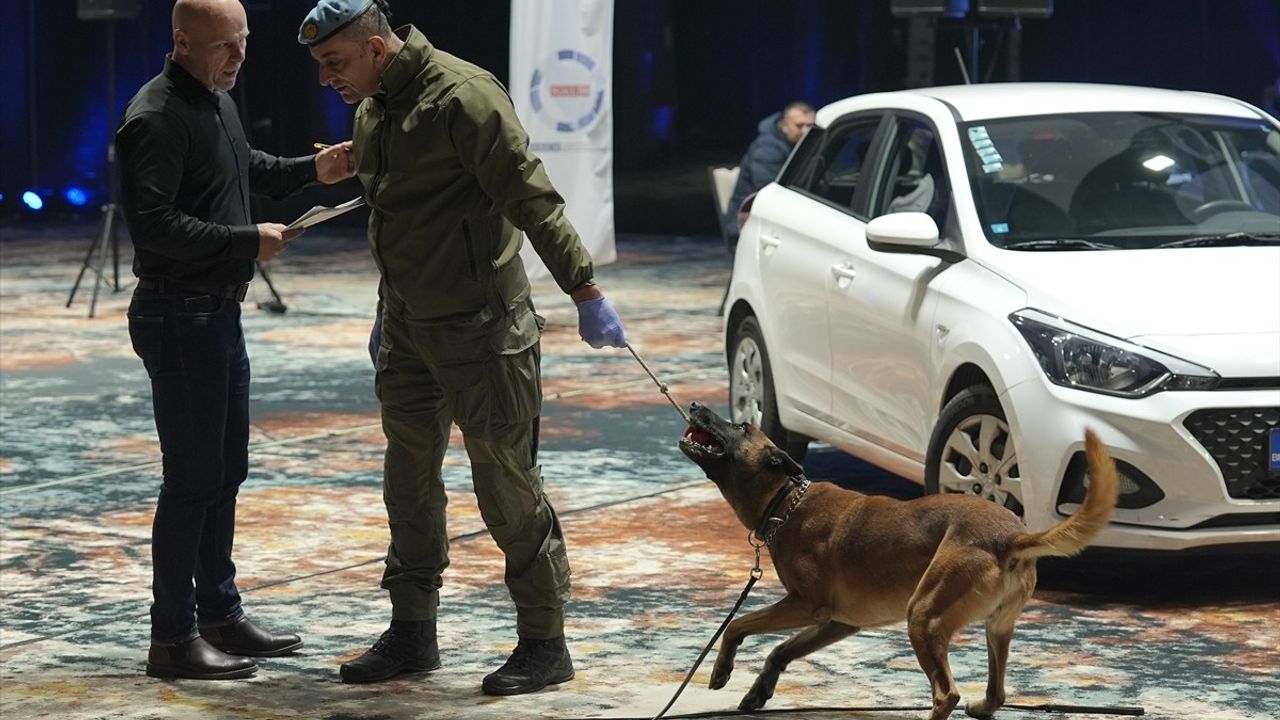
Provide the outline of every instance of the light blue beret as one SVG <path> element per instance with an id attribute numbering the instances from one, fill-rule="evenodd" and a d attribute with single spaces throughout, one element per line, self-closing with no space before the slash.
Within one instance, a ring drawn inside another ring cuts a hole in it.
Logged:
<path id="1" fill-rule="evenodd" d="M 303 45 L 309 46 L 321 43 L 350 24 L 372 4 L 373 0 L 320 0 L 316 6 L 309 12 L 299 29 L 298 42 Z"/>

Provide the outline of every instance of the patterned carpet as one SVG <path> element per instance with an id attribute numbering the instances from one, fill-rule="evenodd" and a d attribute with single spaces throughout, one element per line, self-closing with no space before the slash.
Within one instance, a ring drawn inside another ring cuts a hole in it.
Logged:
<path id="1" fill-rule="evenodd" d="M 264 282 L 255 282 L 243 316 L 254 370 L 251 475 L 240 495 L 237 553 L 239 580 L 250 616 L 273 629 L 299 631 L 307 644 L 297 655 L 265 660 L 253 679 L 223 682 L 158 681 L 143 676 L 149 597 L 149 526 L 158 484 L 158 457 L 145 374 L 130 348 L 124 316 L 132 278 L 124 242 L 125 291 L 101 296 L 95 320 L 87 318 L 88 292 L 64 307 L 91 229 L 8 229 L 0 274 L 0 590 L 0 716 L 7 718 L 470 718 L 474 719 L 651 717 L 661 709 L 742 589 L 753 560 L 744 533 L 712 485 L 675 449 L 683 421 L 625 350 L 591 350 L 577 339 L 572 304 L 548 281 L 536 283 L 534 298 L 549 324 L 543 341 L 545 404 L 541 458 L 553 502 L 561 513 L 575 575 L 567 638 L 579 673 L 573 682 L 531 696 L 497 699 L 480 694 L 479 679 L 502 662 L 514 643 L 514 615 L 502 581 L 501 557 L 484 530 L 470 490 L 465 454 L 455 444 L 446 463 L 452 550 L 440 611 L 441 671 L 373 686 L 343 686 L 336 675 L 339 663 L 363 650 L 385 628 L 390 606 L 378 586 L 387 536 L 379 485 L 382 441 L 365 344 L 375 298 L 376 274 L 363 240 L 352 234 L 310 233 L 268 268 L 289 309 L 280 315 L 255 306 L 269 298 Z M 1280 572 L 1276 557 L 1174 558 L 1125 556 L 1042 564 L 1042 586 L 1020 622 L 1009 669 L 1010 702 L 1145 707 L 1147 717 L 1207 720 L 1274 720 L 1280 716 Z M 625 320 L 630 341 L 683 405 L 695 399 L 724 412 L 727 399 L 718 305 L 728 271 L 722 246 L 711 238 L 623 237 L 619 263 L 599 269 L 598 279 Z M 923 718 L 923 710 L 802 712 L 807 708 L 925 707 L 929 690 L 900 626 L 864 632 L 792 665 L 767 708 L 777 718 Z M 748 637 L 728 689 L 706 690 L 709 660 L 670 713 L 732 712 L 776 637 Z M 909 497 L 919 489 L 819 445 L 810 454 L 808 474 L 851 487 Z M 980 628 L 970 628 L 954 644 L 951 660 L 964 698 L 977 699 L 985 686 L 985 651 Z M 771 567 L 743 611 L 781 597 Z M 998 718 L 1044 716 L 1006 708 Z M 1098 717 L 1075 711 L 1051 717 Z"/>

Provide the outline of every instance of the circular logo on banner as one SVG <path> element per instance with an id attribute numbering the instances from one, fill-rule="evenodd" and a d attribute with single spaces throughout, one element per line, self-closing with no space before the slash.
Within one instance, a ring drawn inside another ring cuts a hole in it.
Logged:
<path id="1" fill-rule="evenodd" d="M 587 132 L 600 116 L 604 104 L 605 82 L 600 66 L 586 54 L 574 50 L 567 49 L 559 51 L 534 71 L 530 85 L 530 100 L 534 113 L 559 133 Z"/>

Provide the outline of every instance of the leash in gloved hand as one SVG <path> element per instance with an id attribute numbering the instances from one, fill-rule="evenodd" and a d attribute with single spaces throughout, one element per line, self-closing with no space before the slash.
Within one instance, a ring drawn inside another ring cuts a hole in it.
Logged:
<path id="1" fill-rule="evenodd" d="M 635 350 L 634 350 L 628 342 L 625 346 L 658 387 L 661 393 L 665 395 L 670 402 L 686 423 L 690 423 L 690 418 L 686 411 L 677 403 L 671 395 L 669 389 L 666 384 L 661 382 Z"/>
<path id="2" fill-rule="evenodd" d="M 754 549 L 755 561 L 747 583 L 735 604 L 708 643 L 701 652 L 666 706 L 649 720 L 661 720 L 681 695 L 692 679 L 696 672 L 743 604 L 757 581 L 761 578 L 763 573 L 760 564 L 761 548 L 767 545 L 772 533 L 757 543 L 754 531 L 748 535 L 748 541 Z M 1111 707 L 1068 705 L 1054 703 L 1028 704 L 1004 703 L 1003 708 L 1037 712 L 1105 714 L 1139 716 L 1144 715 L 1144 708 L 1123 706 Z M 687 424 L 692 422 L 688 414 L 673 398 L 667 385 L 660 381 L 638 353 L 627 342 L 626 347 Z M 839 712 L 914 711 L 931 709 L 927 707 L 908 706 L 910 707 L 789 709 L 784 712 Z M 700 713 L 671 717 L 719 717 L 748 714 L 743 711 Z M 757 709 L 750 714 L 763 715 L 774 711 Z M 646 720 L 639 718 L 619 720 Z"/>

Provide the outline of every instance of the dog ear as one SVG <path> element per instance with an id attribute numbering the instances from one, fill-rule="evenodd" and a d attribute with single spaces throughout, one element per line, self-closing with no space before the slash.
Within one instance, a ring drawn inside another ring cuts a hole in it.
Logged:
<path id="1" fill-rule="evenodd" d="M 803 474 L 803 469 L 801 465 L 797 463 L 784 451 L 775 447 L 771 449 L 768 461 L 769 467 L 779 470 L 789 476 L 795 476 Z"/>

